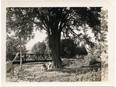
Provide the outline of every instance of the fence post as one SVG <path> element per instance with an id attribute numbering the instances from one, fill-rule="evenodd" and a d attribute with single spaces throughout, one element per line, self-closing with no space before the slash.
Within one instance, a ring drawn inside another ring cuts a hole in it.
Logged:
<path id="1" fill-rule="evenodd" d="M 19 37 L 20 41 L 20 69 L 22 69 L 22 54 L 21 43 L 21 37 Z"/>

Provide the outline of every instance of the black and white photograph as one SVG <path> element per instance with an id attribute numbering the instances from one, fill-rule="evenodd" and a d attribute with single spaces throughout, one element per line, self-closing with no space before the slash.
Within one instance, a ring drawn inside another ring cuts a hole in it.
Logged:
<path id="1" fill-rule="evenodd" d="M 108 42 L 107 38 L 108 30 L 108 10 L 103 8 L 104 7 L 7 7 L 6 10 L 6 81 L 11 82 L 21 82 L 25 81 L 30 82 L 76 82 L 93 81 L 95 82 L 100 81 L 100 82 L 109 80 L 108 79 L 108 46 L 107 42 Z"/>
<path id="2" fill-rule="evenodd" d="M 91 0 L 79 1 L 81 0 L 74 0 L 70 1 L 66 0 L 63 1 L 55 0 L 48 1 L 44 0 L 2 0 L 2 10 L 1 17 L 2 21 L 1 28 L 1 76 L 1 83 L 3 87 L 17 87 L 15 86 L 22 87 L 41 87 L 39 86 L 46 87 L 68 87 L 90 87 L 88 86 L 95 87 L 101 86 L 105 87 L 114 86 L 114 75 L 115 71 L 114 67 L 115 57 L 115 46 L 114 42 L 115 37 L 114 18 L 114 5 L 113 1 L 106 0 L 105 2 L 102 0 L 95 0 L 94 2 Z"/>

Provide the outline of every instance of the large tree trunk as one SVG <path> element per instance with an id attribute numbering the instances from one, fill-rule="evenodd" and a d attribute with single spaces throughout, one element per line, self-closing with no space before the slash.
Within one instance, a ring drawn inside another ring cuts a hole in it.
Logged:
<path id="1" fill-rule="evenodd" d="M 58 69 L 62 68 L 62 62 L 60 56 L 60 37 L 61 37 L 60 33 L 56 32 L 58 33 L 56 33 L 49 37 L 50 42 L 52 46 L 51 47 L 52 54 L 52 58 L 55 68 Z"/>

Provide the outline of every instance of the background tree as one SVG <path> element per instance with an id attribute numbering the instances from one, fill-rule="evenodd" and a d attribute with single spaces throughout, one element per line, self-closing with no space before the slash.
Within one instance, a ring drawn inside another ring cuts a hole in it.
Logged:
<path id="1" fill-rule="evenodd" d="M 36 54 L 40 53 L 40 51 L 43 52 L 45 52 L 46 48 L 46 46 L 44 42 L 39 42 L 35 44 L 32 48 L 32 52 Z"/>
<path id="2" fill-rule="evenodd" d="M 71 34 L 75 37 L 79 37 L 78 36 L 74 31 L 74 30 L 78 30 L 78 27 L 83 25 L 87 24 L 91 27 L 93 31 L 96 35 L 99 33 L 100 33 L 100 22 L 99 18 L 100 16 L 99 12 L 101 11 L 101 7 L 94 7 L 86 8 L 88 7 L 72 8 L 62 7 L 58 8 L 52 7 L 54 8 L 10 8 L 6 9 L 10 12 L 7 12 L 7 16 L 8 20 L 7 24 L 10 25 L 11 29 L 13 30 L 13 29 L 18 31 L 18 34 L 23 36 L 26 35 L 26 37 L 32 33 L 34 27 L 40 30 L 44 30 L 43 29 L 47 31 L 49 42 L 49 46 L 52 52 L 52 59 L 56 68 L 61 68 L 62 66 L 62 62 L 60 56 L 60 46 L 61 32 L 63 32 L 64 36 L 69 37 L 69 34 Z M 12 14 L 13 13 L 15 14 Z"/>
<path id="3" fill-rule="evenodd" d="M 20 42 L 20 66 L 22 69 L 22 44 L 25 44 L 23 42 L 33 37 L 33 33 L 32 35 L 33 29 L 33 24 L 31 20 L 32 20 L 31 9 L 19 8 L 7 8 L 6 11 L 6 15 L 7 13 L 6 18 L 6 27 L 7 33 L 15 32 L 13 33 L 15 33 L 15 37 L 17 37 Z"/>
<path id="4" fill-rule="evenodd" d="M 15 37 L 11 37 L 7 36 L 6 45 L 6 60 L 11 60 L 11 62 L 14 58 L 17 52 L 18 54 L 20 51 L 20 43 L 19 39 Z M 21 48 L 22 49 L 22 53 L 26 53 L 26 48 L 23 44 Z"/>

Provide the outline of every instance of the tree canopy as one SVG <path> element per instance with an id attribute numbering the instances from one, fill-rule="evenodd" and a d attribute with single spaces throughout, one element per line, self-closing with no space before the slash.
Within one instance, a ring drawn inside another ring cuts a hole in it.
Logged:
<path id="1" fill-rule="evenodd" d="M 87 24 L 91 27 L 92 27 L 94 32 L 96 33 L 100 32 L 100 19 L 99 21 L 100 16 L 99 12 L 101 11 L 101 7 L 88 7 L 90 8 L 84 7 L 65 7 L 58 7 L 44 8 L 46 7 L 40 8 L 22 8 L 10 7 L 12 8 L 7 8 L 7 31 L 10 32 L 10 30 L 14 30 L 18 36 L 29 37 L 32 35 L 33 29 L 36 29 L 34 28 L 41 30 L 43 29 L 47 31 L 48 35 L 52 35 L 56 31 L 57 33 L 62 31 L 65 35 L 66 36 L 68 36 L 69 33 L 73 34 L 76 38 L 77 36 L 73 30 L 78 30 L 78 27 L 84 25 L 82 24 Z M 59 29 L 56 29 L 57 28 Z"/>

